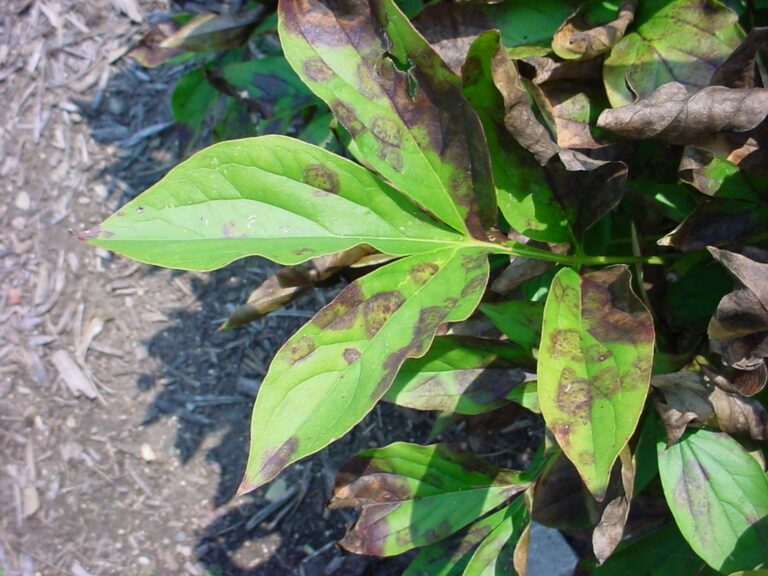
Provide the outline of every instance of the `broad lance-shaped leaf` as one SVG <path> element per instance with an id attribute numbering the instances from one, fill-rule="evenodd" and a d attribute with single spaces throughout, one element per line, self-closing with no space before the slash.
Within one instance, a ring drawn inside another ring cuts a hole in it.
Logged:
<path id="1" fill-rule="evenodd" d="M 406 361 L 384 399 L 396 404 L 420 410 L 432 410 L 463 414 L 479 414 L 493 410 L 509 402 L 507 395 L 526 380 L 526 374 L 518 365 L 531 362 L 524 351 L 515 346 L 488 339 L 459 336 L 438 336 L 424 357 Z"/>
<path id="2" fill-rule="evenodd" d="M 553 280 L 545 306 L 541 347 L 539 351 L 538 376 L 539 401 L 544 419 L 566 455 L 574 464 L 590 492 L 600 501 L 604 497 L 613 464 L 634 431 L 642 411 L 649 387 L 653 357 L 654 331 L 652 317 L 630 287 L 631 277 L 627 266 L 613 266 L 581 276 L 570 268 L 563 268 Z"/>
<path id="3" fill-rule="evenodd" d="M 361 452 L 344 465 L 338 472 L 331 508 L 362 507 L 363 511 L 357 523 L 340 542 L 343 547 L 355 553 L 382 556 L 395 555 L 416 547 L 433 543 L 449 536 L 526 488 L 531 481 L 526 474 L 498 467 L 470 453 L 459 452 L 443 445 L 423 446 L 399 442 L 385 447 Z"/>
<path id="4" fill-rule="evenodd" d="M 665 495 L 678 527 L 695 552 L 712 567 L 726 574 L 739 570 L 764 567 L 768 561 L 768 478 L 759 463 L 737 442 L 725 434 L 702 430 L 685 435 L 679 442 L 667 448 L 664 440 L 658 443 L 659 470 Z"/>
<path id="5" fill-rule="evenodd" d="M 481 238 L 485 237 L 484 229 L 496 223 L 496 208 L 490 163 L 481 124 L 462 94 L 460 80 L 412 26 L 391 0 L 372 0 L 365 2 L 326 3 L 320 0 L 281 0 L 279 7 L 281 40 L 286 57 L 309 87 L 327 103 L 339 121 L 351 135 L 350 151 L 362 163 L 375 169 L 396 187 L 438 218 L 457 230 Z"/>
<path id="6" fill-rule="evenodd" d="M 439 324 L 465 320 L 476 307 L 484 291 L 489 271 L 487 257 L 475 251 L 446 250 L 407 257 L 384 266 L 352 283 L 293 336 L 277 353 L 261 386 L 253 411 L 249 459 L 241 492 L 247 492 L 272 479 L 290 463 L 318 451 L 345 434 L 366 415 L 386 392 L 404 361 L 425 354 Z"/>
<path id="7" fill-rule="evenodd" d="M 158 183 L 130 202 L 98 227 L 81 233 L 80 238 L 140 261 L 171 268 L 210 270 L 246 256 L 259 255 L 283 264 L 295 264 L 319 256 L 366 244 L 388 254 L 403 255 L 434 250 L 466 241 L 459 235 L 436 223 L 389 186 L 360 166 L 320 148 L 280 135 L 221 142 L 198 153 L 172 170 Z"/>
<path id="8" fill-rule="evenodd" d="M 609 100 L 614 107 L 630 104 L 638 97 L 645 98 L 662 85 L 675 80 L 692 89 L 706 87 L 717 67 L 724 62 L 739 43 L 741 34 L 736 13 L 717 0 L 642 0 L 639 4 L 631 31 L 612 50 L 604 65 L 604 82 Z"/>

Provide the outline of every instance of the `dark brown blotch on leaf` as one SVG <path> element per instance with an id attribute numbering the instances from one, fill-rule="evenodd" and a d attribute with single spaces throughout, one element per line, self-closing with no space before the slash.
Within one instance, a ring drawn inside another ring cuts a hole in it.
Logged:
<path id="1" fill-rule="evenodd" d="M 285 468 L 296 451 L 298 447 L 298 439 L 292 436 L 276 449 L 266 452 L 261 465 L 260 477 L 264 479 L 271 479 L 281 472 Z"/>
<path id="2" fill-rule="evenodd" d="M 360 351 L 354 348 L 346 348 L 343 353 L 343 357 L 346 363 L 351 364 L 355 362 L 361 355 Z"/>
<path id="3" fill-rule="evenodd" d="M 569 415 L 575 420 L 587 419 L 591 418 L 592 402 L 592 392 L 593 384 L 587 379 L 580 378 L 573 369 L 569 367 L 565 367 L 562 371 L 560 377 L 560 382 L 557 389 L 556 402 L 560 410 L 564 413 Z"/>
<path id="4" fill-rule="evenodd" d="M 366 336 L 371 339 L 380 331 L 383 326 L 402 305 L 405 299 L 400 291 L 389 291 L 376 294 L 365 301 L 362 307 L 363 319 Z"/>
<path id="5" fill-rule="evenodd" d="M 332 170 L 321 164 L 310 164 L 305 169 L 302 176 L 302 181 L 306 184 L 314 188 L 333 194 L 337 193 L 339 188 L 339 181 L 338 177 Z"/>
<path id="6" fill-rule="evenodd" d="M 314 338 L 307 336 L 303 336 L 296 341 L 288 344 L 285 350 L 285 355 L 288 362 L 295 364 L 305 359 L 315 351 L 316 347 L 316 343 Z"/>
<path id="7" fill-rule="evenodd" d="M 353 326 L 357 317 L 357 309 L 365 300 L 358 283 L 352 283 L 347 286 L 332 302 L 320 310 L 310 322 L 321 329 L 340 330 L 349 328 Z"/>
<path id="8" fill-rule="evenodd" d="M 304 74 L 311 80 L 317 82 L 326 82 L 335 76 L 334 72 L 320 57 L 312 57 L 304 60 L 302 66 Z"/>

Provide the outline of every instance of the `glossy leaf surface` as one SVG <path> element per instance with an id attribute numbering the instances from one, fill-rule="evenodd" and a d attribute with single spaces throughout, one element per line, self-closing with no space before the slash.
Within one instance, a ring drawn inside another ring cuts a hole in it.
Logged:
<path id="1" fill-rule="evenodd" d="M 480 122 L 462 94 L 461 82 L 390 0 L 374 0 L 337 6 L 316 0 L 283 0 L 280 4 L 280 33 L 286 57 L 309 87 L 326 102 L 352 138 L 350 150 L 362 163 L 373 168 L 416 202 L 456 230 L 484 238 L 484 226 L 495 224 L 496 208 L 489 157 Z"/>
<path id="2" fill-rule="evenodd" d="M 679 442 L 667 448 L 664 442 L 658 443 L 659 471 L 666 498 L 680 531 L 696 553 L 715 569 L 728 573 L 739 570 L 763 567 L 768 560 L 768 478 L 758 462 L 734 440 L 725 434 L 702 430 L 685 435 Z"/>
<path id="3" fill-rule="evenodd" d="M 543 331 L 538 366 L 538 387 L 539 401 L 544 418 L 565 453 L 574 464 L 591 493 L 600 501 L 604 496 L 613 464 L 635 429 L 648 392 L 653 358 L 654 330 L 651 316 L 630 288 L 630 274 L 627 266 L 616 266 L 580 275 L 571 269 L 562 269 L 553 280 L 544 311 Z"/>
<path id="4" fill-rule="evenodd" d="M 439 324 L 466 319 L 478 304 L 488 278 L 487 256 L 473 252 L 445 250 L 405 258 L 389 264 L 352 283 L 286 342 L 274 359 L 260 389 L 253 411 L 249 459 L 241 492 L 250 490 L 270 480 L 289 464 L 319 450 L 345 434 L 366 415 L 386 392 L 404 361 L 426 353 Z"/>
<path id="5" fill-rule="evenodd" d="M 381 448 L 364 451 L 353 458 L 339 470 L 331 507 L 362 507 L 363 511 L 357 523 L 340 543 L 352 552 L 382 556 L 395 555 L 415 547 L 433 543 L 449 536 L 526 488 L 529 482 L 518 472 L 499 468 L 470 453 L 457 452 L 443 445 L 422 446 L 400 442 Z"/>
<path id="6" fill-rule="evenodd" d="M 360 166 L 317 147 L 280 136 L 266 136 L 257 138 L 229 141 L 209 147 L 176 167 L 157 184 L 129 203 L 99 226 L 80 235 L 95 244 L 143 262 L 174 268 L 202 270 L 214 269 L 244 256 L 259 255 L 284 264 L 296 264 L 314 257 L 366 244 L 386 253 L 400 255 L 433 250 L 462 242 L 462 238 L 431 220 L 398 193 Z"/>

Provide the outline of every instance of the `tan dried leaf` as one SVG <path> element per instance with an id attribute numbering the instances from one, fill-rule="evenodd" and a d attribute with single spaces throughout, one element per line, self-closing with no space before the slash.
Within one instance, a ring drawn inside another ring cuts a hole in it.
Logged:
<path id="1" fill-rule="evenodd" d="M 660 87 L 648 97 L 623 107 L 605 110 L 599 117 L 597 125 L 627 138 L 642 140 L 656 138 L 675 144 L 695 144 L 706 149 L 709 139 L 715 134 L 725 132 L 746 132 L 758 126 L 768 114 L 768 90 L 760 88 L 744 89 L 732 89 L 720 86 L 710 86 L 691 93 L 686 86 L 677 82 L 671 82 Z"/>
<path id="2" fill-rule="evenodd" d="M 567 19 L 563 25 L 555 32 L 552 43 L 552 49 L 560 57 L 567 60 L 589 60 L 607 52 L 624 37 L 627 27 L 633 22 L 638 0 L 623 0 L 619 7 L 616 19 L 602 25 L 591 26 L 586 17 L 585 11 L 583 6 Z"/>

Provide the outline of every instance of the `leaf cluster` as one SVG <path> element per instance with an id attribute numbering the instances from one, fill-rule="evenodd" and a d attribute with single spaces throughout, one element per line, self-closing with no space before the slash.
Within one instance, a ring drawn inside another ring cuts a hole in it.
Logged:
<path id="1" fill-rule="evenodd" d="M 198 152 L 82 238 L 140 261 L 173 268 L 209 270 L 246 256 L 263 256 L 286 266 L 260 286 L 224 327 L 231 329 L 261 316 L 352 265 L 364 271 L 278 350 L 255 402 L 243 493 L 267 483 L 293 462 L 317 452 L 352 429 L 380 401 L 437 413 L 442 426 L 517 404 L 546 428 L 544 439 L 524 471 L 511 470 L 451 445 L 398 443 L 361 452 L 339 470 L 331 506 L 362 508 L 359 520 L 340 543 L 351 552 L 389 556 L 420 548 L 406 574 L 524 574 L 532 519 L 589 540 L 591 547 L 580 568 L 599 574 L 733 574 L 759 570 L 768 564 L 768 477 L 765 472 L 768 329 L 768 141 L 768 93 L 761 53 L 768 38 L 763 4 L 708 0 L 625 0 L 621 2 L 526 0 L 498 3 L 407 3 L 407 15 L 391 0 L 349 1 L 279 0 L 276 23 L 282 54 L 191 71 L 173 94 L 176 113 L 197 130 L 213 76 L 221 77 L 273 111 L 252 128 L 256 133 L 291 132 L 321 146 L 275 134 L 227 141 Z M 269 22 L 261 12 L 227 28 L 227 39 Z M 195 38 L 212 20 L 190 26 L 166 50 Z M 306 136 L 327 133 L 345 144 L 351 159 L 332 152 L 331 139 Z"/>

